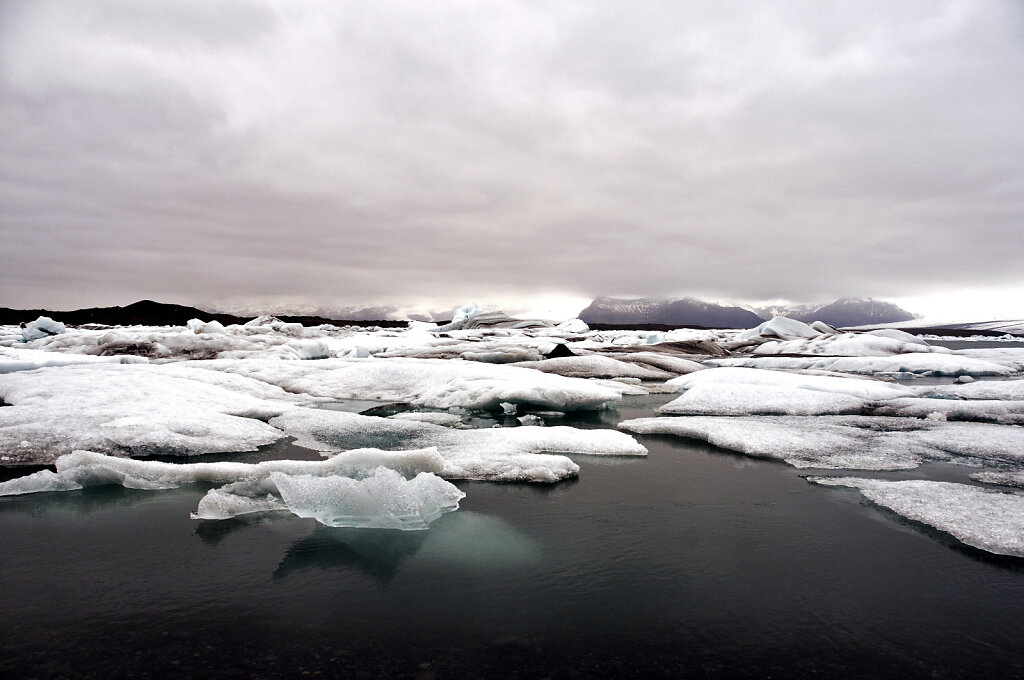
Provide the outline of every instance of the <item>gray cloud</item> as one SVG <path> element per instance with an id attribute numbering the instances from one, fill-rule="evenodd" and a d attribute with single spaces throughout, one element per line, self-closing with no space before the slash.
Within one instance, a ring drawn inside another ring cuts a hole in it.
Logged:
<path id="1" fill-rule="evenodd" d="M 1021 287 L 1024 223 L 1024 8 L 1014 0 L 922 3 L 732 3 L 710 2 L 454 4 L 439 3 L 49 2 L 0 5 L 0 305 L 61 307 L 126 302 L 143 296 L 183 302 L 281 299 L 316 306 L 423 301 L 437 307 L 475 297 L 697 294 L 732 299 L 823 299 L 849 294 L 901 297 L 962 286 Z"/>

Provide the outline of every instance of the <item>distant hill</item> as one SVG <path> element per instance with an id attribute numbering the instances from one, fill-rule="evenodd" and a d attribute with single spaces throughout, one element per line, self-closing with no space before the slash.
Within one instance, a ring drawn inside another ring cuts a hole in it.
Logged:
<path id="1" fill-rule="evenodd" d="M 838 328 L 877 324 L 893 323 L 913 320 L 917 316 L 891 303 L 880 300 L 846 297 L 825 305 L 802 305 L 787 307 L 762 307 L 754 310 L 766 321 L 774 316 L 784 316 L 807 323 L 821 321 Z"/>
<path id="2" fill-rule="evenodd" d="M 189 319 L 199 318 L 205 321 L 215 320 L 225 324 L 242 324 L 252 319 L 255 315 L 246 317 L 229 314 L 209 312 L 193 307 L 142 300 L 126 306 L 92 308 L 64 311 L 54 311 L 41 309 L 25 310 L 0 308 L 0 324 L 13 325 L 33 321 L 40 316 L 47 316 L 66 324 L 75 325 L 93 324 L 112 325 L 185 325 Z M 369 326 L 385 326 L 389 327 L 406 326 L 405 321 L 361 320 L 357 321 L 333 319 L 316 316 L 299 316 L 277 315 L 283 321 L 312 326 L 323 324 L 343 324 Z"/>
<path id="3" fill-rule="evenodd" d="M 598 297 L 577 316 L 588 325 L 612 325 L 619 326 L 658 325 L 671 327 L 696 326 L 711 328 L 752 328 L 764 321 L 751 311 L 738 307 L 724 306 L 691 298 L 672 300 L 643 298 L 629 299 Z"/>

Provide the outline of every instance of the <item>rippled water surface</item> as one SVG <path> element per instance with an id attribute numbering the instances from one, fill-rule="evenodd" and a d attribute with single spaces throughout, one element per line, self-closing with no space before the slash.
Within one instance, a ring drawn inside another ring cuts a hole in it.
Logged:
<path id="1" fill-rule="evenodd" d="M 580 480 L 550 486 L 458 483 L 467 494 L 460 511 L 442 517 L 426 533 L 331 529 L 292 516 L 265 516 L 247 521 L 197 522 L 189 519 L 206 486 L 158 492 L 105 488 L 0 500 L 1 571 L 0 676 L 9 677 L 380 677 L 770 677 L 1015 677 L 1024 675 L 1024 561 L 990 556 L 867 504 L 854 490 L 814 487 L 784 463 L 748 459 L 702 444 L 648 436 L 649 459 L 580 458 Z M 575 422 L 582 427 L 609 426 L 622 417 L 647 416 L 662 397 L 635 398 L 619 411 Z M 932 464 L 914 475 L 965 481 L 969 469 Z M 264 455 L 285 455 L 280 446 Z"/>

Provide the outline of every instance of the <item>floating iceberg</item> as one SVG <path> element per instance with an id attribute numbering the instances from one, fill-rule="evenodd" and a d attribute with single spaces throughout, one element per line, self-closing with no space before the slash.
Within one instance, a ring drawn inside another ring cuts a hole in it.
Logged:
<path id="1" fill-rule="evenodd" d="M 373 473 L 361 479 L 334 476 L 330 477 L 318 477 L 307 475 L 291 475 L 279 472 L 272 473 L 271 478 L 288 510 L 300 517 L 312 518 L 327 526 L 342 527 L 411 530 L 423 530 L 444 513 L 454 511 L 465 494 L 452 484 L 431 473 L 423 472 L 408 480 L 396 471 L 379 466 Z"/>
<path id="2" fill-rule="evenodd" d="M 808 477 L 809 482 L 828 486 L 844 486 L 858 489 L 867 499 L 908 519 L 925 524 L 950 534 L 965 544 L 991 553 L 1024 557 L 1024 496 L 1017 493 L 999 491 L 975 486 L 946 482 L 918 480 L 891 481 L 874 479 L 838 477 Z"/>

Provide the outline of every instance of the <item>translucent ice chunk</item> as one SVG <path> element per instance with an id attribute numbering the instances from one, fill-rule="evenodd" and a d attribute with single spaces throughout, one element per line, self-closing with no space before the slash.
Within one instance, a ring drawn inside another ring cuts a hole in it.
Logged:
<path id="1" fill-rule="evenodd" d="M 409 481 L 396 471 L 379 466 L 371 475 L 359 480 L 345 477 L 320 477 L 272 473 L 271 477 L 288 509 L 297 516 L 313 518 L 326 526 L 408 530 L 422 530 L 443 514 L 457 509 L 459 501 L 466 495 L 452 484 L 431 473 L 421 473 Z"/>

